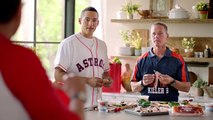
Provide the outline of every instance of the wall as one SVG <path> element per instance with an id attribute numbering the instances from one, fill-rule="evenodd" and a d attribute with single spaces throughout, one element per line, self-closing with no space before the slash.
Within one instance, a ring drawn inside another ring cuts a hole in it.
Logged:
<path id="1" fill-rule="evenodd" d="M 119 33 L 120 30 L 135 29 L 149 29 L 151 25 L 151 23 L 133 23 L 129 24 L 115 23 L 110 23 L 111 19 L 116 18 L 116 13 L 119 9 L 121 5 L 125 3 L 125 1 L 123 0 L 104 0 L 103 4 L 104 4 L 103 10 L 104 14 L 105 23 L 103 27 L 104 27 L 104 41 L 106 41 L 108 48 L 108 52 L 109 56 L 114 55 L 116 55 L 116 48 L 124 45 Z M 213 24 L 182 24 L 168 23 L 169 31 L 170 36 L 181 37 L 213 37 L 213 35 L 211 31 L 213 31 Z M 173 5 L 178 4 L 190 12 L 192 12 L 192 6 L 196 4 L 196 3 L 201 0 L 175 0 L 173 1 Z M 149 9 L 150 4 L 148 0 L 131 0 L 135 3 L 139 3 L 143 6 L 139 9 Z M 206 80 L 208 79 L 206 71 L 207 68 L 203 68 L 201 69 L 206 69 L 199 72 L 199 76 L 204 79 Z M 131 62 L 131 66 L 132 68 L 135 61 L 128 60 L 128 62 Z M 194 72 L 198 73 L 197 68 L 195 68 Z M 189 69 L 193 71 L 193 66 Z"/>

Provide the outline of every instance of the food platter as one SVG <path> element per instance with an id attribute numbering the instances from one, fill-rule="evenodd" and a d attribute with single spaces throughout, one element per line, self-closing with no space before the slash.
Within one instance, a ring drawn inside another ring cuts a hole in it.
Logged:
<path id="1" fill-rule="evenodd" d="M 170 115 L 177 116 L 202 116 L 204 113 L 202 107 L 199 105 L 185 105 L 183 106 L 173 106 L 171 109 Z"/>
<path id="2" fill-rule="evenodd" d="M 141 100 L 138 100 L 138 106 L 133 109 L 126 109 L 125 112 L 128 113 L 141 116 L 146 116 L 163 115 L 181 116 L 202 116 L 203 114 L 203 108 L 199 104 L 195 105 L 191 104 L 192 100 L 183 100 L 181 103 L 173 101 L 169 102 L 157 101 L 147 101 L 143 99 L 139 99 Z"/>
<path id="3" fill-rule="evenodd" d="M 162 115 L 168 115 L 169 113 L 169 107 L 161 106 L 158 104 L 155 103 L 157 102 L 151 102 L 143 101 L 139 101 L 140 103 L 139 104 L 139 106 L 138 106 L 133 109 L 126 109 L 125 112 L 128 113 L 141 116 L 147 116 Z M 142 104 L 140 104 L 141 102 L 142 102 L 142 103 Z M 145 103 L 147 104 L 143 104 L 144 103 Z"/>
<path id="4" fill-rule="evenodd" d="M 155 112 L 146 112 L 148 113 L 144 112 L 140 112 L 136 111 L 133 109 L 125 109 L 124 111 L 127 113 L 135 115 L 144 116 L 149 116 L 162 115 L 168 115 L 169 113 L 169 111 Z"/>

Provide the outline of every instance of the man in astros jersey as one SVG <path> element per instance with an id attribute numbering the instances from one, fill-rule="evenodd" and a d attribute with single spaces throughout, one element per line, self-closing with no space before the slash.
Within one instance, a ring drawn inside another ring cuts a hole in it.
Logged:
<path id="1" fill-rule="evenodd" d="M 94 32 L 99 23 L 98 17 L 98 13 L 96 9 L 92 7 L 86 7 L 81 13 L 81 17 L 80 15 L 79 21 L 81 28 L 80 32 L 72 35 L 62 41 L 59 46 L 58 49 L 55 60 L 55 78 L 56 82 L 61 82 L 62 79 L 64 75 L 69 74 L 75 75 L 75 77 L 77 77 L 82 78 L 85 82 L 87 98 L 87 102 L 85 103 L 85 107 L 92 107 L 97 105 L 97 100 L 102 98 L 101 97 L 102 91 L 102 86 L 108 87 L 111 85 L 112 81 L 111 77 L 110 77 L 108 72 L 110 68 L 107 53 L 107 47 L 104 41 L 103 41 L 99 39 L 94 36 L 93 35 Z"/>

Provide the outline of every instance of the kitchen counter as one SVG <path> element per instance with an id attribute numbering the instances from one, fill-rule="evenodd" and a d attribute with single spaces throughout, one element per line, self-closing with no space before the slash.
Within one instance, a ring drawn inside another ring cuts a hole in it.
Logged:
<path id="1" fill-rule="evenodd" d="M 147 96 L 141 96 L 141 94 L 137 92 L 138 93 L 133 93 L 133 92 L 131 93 L 103 93 L 102 95 L 103 99 L 110 101 L 135 101 L 140 97 L 141 99 L 141 97 L 145 99 L 148 99 Z M 183 102 L 181 101 L 186 100 L 193 99 L 193 103 L 197 103 L 203 106 L 204 106 L 205 103 L 213 103 L 213 98 L 210 98 L 206 96 L 192 96 L 187 93 L 183 92 L 179 92 L 179 102 Z"/>
<path id="2" fill-rule="evenodd" d="M 174 116 L 166 115 L 150 116 L 139 116 L 126 113 L 124 112 L 126 111 L 122 111 L 118 113 L 107 113 L 95 111 L 87 111 L 86 113 L 85 111 L 86 120 L 139 120 L 143 119 L 156 120 L 212 120 L 213 117 L 213 113 L 207 112 L 202 116 Z"/>
<path id="3" fill-rule="evenodd" d="M 87 111 L 85 112 L 86 120 L 140 120 L 144 118 L 144 119 L 155 120 L 212 120 L 213 116 L 213 113 L 211 112 L 205 112 L 205 109 L 204 111 L 204 115 L 200 116 L 176 116 L 166 115 L 148 116 L 140 116 L 127 113 L 123 110 L 123 111 L 116 113 L 109 113 L 94 111 Z M 139 98 L 137 97 L 141 97 L 140 93 L 103 93 L 103 99 L 110 101 L 135 101 Z M 203 106 L 204 106 L 204 103 L 213 103 L 213 98 L 203 97 L 190 97 L 184 94 L 181 94 L 179 98 L 179 102 L 180 101 L 187 99 L 191 99 L 192 98 L 194 103 L 198 103 Z M 145 98 L 147 97 L 145 96 L 141 96 Z"/>

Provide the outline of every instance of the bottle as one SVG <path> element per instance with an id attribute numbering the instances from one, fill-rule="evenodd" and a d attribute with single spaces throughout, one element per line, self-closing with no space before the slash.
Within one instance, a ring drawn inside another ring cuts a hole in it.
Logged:
<path id="1" fill-rule="evenodd" d="M 211 46 L 210 48 L 209 46 L 209 52 L 208 55 L 210 59 L 212 56 Z"/>
<path id="2" fill-rule="evenodd" d="M 206 45 L 206 49 L 204 51 L 204 57 L 206 58 L 210 58 L 211 56 L 211 51 L 208 45 Z"/>
<path id="3" fill-rule="evenodd" d="M 132 71 L 129 64 L 127 62 L 125 65 L 126 70 L 125 71 L 122 75 L 122 84 L 124 88 L 127 92 L 132 92 L 131 86 L 130 83 L 132 81 L 130 81 L 132 73 Z"/>

